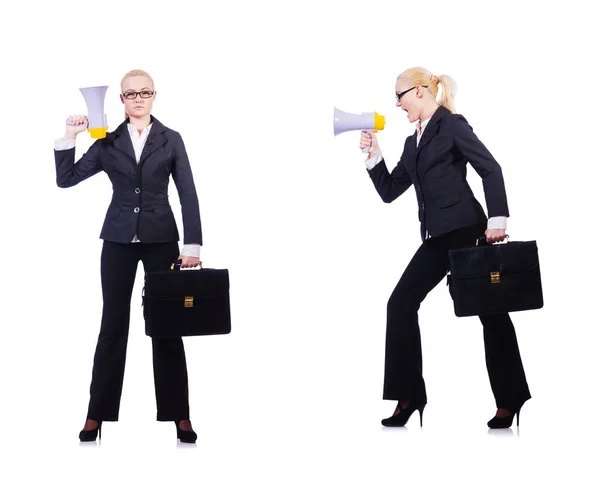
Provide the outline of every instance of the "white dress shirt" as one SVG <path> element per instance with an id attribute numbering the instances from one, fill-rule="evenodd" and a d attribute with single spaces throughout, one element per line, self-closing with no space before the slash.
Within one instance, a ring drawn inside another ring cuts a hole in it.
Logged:
<path id="1" fill-rule="evenodd" d="M 152 124 L 152 123 L 147 126 L 142 130 L 141 134 L 134 125 L 128 123 L 127 128 L 130 135 L 137 164 L 139 164 L 143 148 L 149 134 Z M 201 248 L 200 244 L 184 244 L 181 251 L 182 256 L 196 257 L 199 258 Z M 63 138 L 55 140 L 54 147 L 57 151 L 75 148 L 76 144 L 76 139 Z M 134 243 L 140 242 L 136 235 L 131 242 Z"/>
<path id="2" fill-rule="evenodd" d="M 487 228 L 490 229 L 500 229 L 507 230 L 507 217 L 503 216 L 497 216 L 495 217 L 491 217 L 488 219 Z M 371 170 L 373 168 L 383 160 L 382 153 L 378 151 L 378 153 L 367 159 L 365 162 L 367 169 Z M 427 125 L 431 118 L 431 117 L 426 120 L 420 123 L 420 132 L 418 126 L 419 122 L 417 122 L 417 147 L 418 147 L 421 137 Z M 427 232 L 425 236 L 428 236 Z"/>

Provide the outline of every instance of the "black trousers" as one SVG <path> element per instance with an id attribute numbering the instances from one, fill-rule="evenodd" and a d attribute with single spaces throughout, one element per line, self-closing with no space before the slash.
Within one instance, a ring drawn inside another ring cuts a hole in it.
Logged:
<path id="1" fill-rule="evenodd" d="M 169 269 L 179 255 L 178 242 L 172 242 L 156 244 L 136 243 L 123 244 L 105 241 L 103 245 L 101 260 L 101 276 L 103 299 L 103 308 L 101 326 L 95 353 L 90 392 L 90 399 L 87 418 L 102 421 L 117 421 L 123 382 L 130 316 L 130 307 L 133 287 L 138 264 L 141 259 L 146 272 Z M 189 419 L 188 384 L 186 361 L 182 339 L 153 339 L 152 344 L 155 390 L 157 406 L 157 420 L 162 421 Z"/>
<path id="2" fill-rule="evenodd" d="M 448 250 L 475 245 L 476 239 L 484 234 L 486 225 L 477 225 L 458 230 L 426 240 L 420 247 L 410 262 L 390 297 L 387 308 L 386 354 L 385 360 L 384 399 L 395 400 L 408 400 L 417 403 L 426 403 L 427 399 L 424 380 L 422 374 L 422 354 L 418 315 L 420 305 L 427 295 L 445 276 L 449 268 Z M 508 314 L 479 316 L 483 328 L 486 363 L 489 377 L 497 408 L 505 408 L 518 407 L 531 397 L 523 368 L 514 327 Z"/>

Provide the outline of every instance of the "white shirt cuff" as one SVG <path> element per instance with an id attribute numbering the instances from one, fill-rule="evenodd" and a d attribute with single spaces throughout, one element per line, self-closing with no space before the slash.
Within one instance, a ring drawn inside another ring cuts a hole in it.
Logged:
<path id="1" fill-rule="evenodd" d="M 63 139 L 58 139 L 54 141 L 54 149 L 58 151 L 71 149 L 76 147 L 76 141 L 75 139 L 65 138 L 61 138 Z"/>
<path id="2" fill-rule="evenodd" d="M 367 159 L 365 162 L 367 169 L 370 170 L 383 160 L 382 154 L 383 153 L 379 152 L 377 154 L 372 157 Z"/>
<path id="3" fill-rule="evenodd" d="M 184 244 L 181 251 L 180 255 L 182 256 L 186 256 L 200 258 L 200 253 L 201 245 L 199 244 Z"/>
<path id="4" fill-rule="evenodd" d="M 492 217 L 488 219 L 488 223 L 487 228 L 490 229 L 501 229 L 506 230 L 507 228 L 507 217 L 501 216 L 497 216 L 499 217 Z"/>

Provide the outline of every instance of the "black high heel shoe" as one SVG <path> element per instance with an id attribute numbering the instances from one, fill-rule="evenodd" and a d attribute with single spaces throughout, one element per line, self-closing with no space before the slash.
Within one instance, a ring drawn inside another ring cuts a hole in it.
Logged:
<path id="1" fill-rule="evenodd" d="M 180 421 L 174 421 L 177 431 L 177 438 L 181 441 L 179 442 L 188 443 L 195 443 L 197 439 L 197 434 L 192 430 L 189 431 L 180 429 L 179 424 Z"/>
<path id="2" fill-rule="evenodd" d="M 388 427 L 403 427 L 408 421 L 411 415 L 417 410 L 419 411 L 420 419 L 420 425 L 422 428 L 422 419 L 423 413 L 426 403 L 421 404 L 417 405 L 410 402 L 406 408 L 402 408 L 400 401 L 397 408 L 400 408 L 400 412 L 397 414 L 385 419 L 381 421 L 382 425 Z"/>
<path id="3" fill-rule="evenodd" d="M 487 424 L 489 428 L 494 429 L 504 429 L 508 428 L 512 426 L 514 416 L 516 415 L 517 427 L 519 426 L 519 417 L 521 409 L 523 405 L 522 405 L 517 408 L 513 408 L 507 409 L 512 413 L 508 416 L 504 417 L 500 417 L 494 416 Z"/>
<path id="4" fill-rule="evenodd" d="M 96 429 L 86 430 L 82 430 L 79 434 L 79 438 L 81 442 L 91 442 L 96 440 L 96 438 L 101 439 L 101 431 L 102 421 L 98 421 Z"/>

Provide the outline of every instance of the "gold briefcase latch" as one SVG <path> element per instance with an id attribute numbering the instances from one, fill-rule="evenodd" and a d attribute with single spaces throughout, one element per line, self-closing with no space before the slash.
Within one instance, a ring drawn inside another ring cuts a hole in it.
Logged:
<path id="1" fill-rule="evenodd" d="M 194 299 L 193 296 L 185 296 L 184 301 L 184 307 L 188 308 L 193 307 L 193 303 Z"/>
<path id="2" fill-rule="evenodd" d="M 490 274 L 491 282 L 492 284 L 496 284 L 500 283 L 500 272 L 491 272 Z"/>

